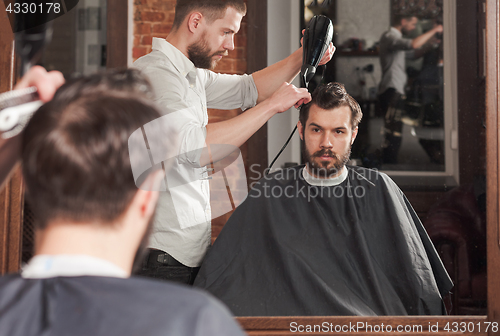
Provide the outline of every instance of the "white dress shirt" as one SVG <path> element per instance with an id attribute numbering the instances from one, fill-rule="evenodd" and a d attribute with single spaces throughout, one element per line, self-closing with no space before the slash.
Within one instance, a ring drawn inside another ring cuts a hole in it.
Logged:
<path id="1" fill-rule="evenodd" d="M 138 59 L 133 66 L 143 72 L 148 78 L 153 86 L 155 101 L 163 114 L 179 112 L 182 121 L 178 128 L 180 143 L 180 155 L 167 175 L 167 191 L 160 195 L 153 231 L 149 247 L 165 251 L 186 266 L 195 267 L 200 265 L 211 241 L 211 213 L 209 184 L 205 167 L 199 167 L 199 150 L 205 147 L 206 127 L 208 120 L 207 108 L 226 109 L 248 109 L 256 104 L 258 93 L 252 75 L 226 75 L 203 69 L 199 69 L 180 51 L 164 39 L 154 38 L 151 53 Z"/>
<path id="2" fill-rule="evenodd" d="M 407 79 L 405 64 L 406 52 L 404 51 L 412 50 L 412 39 L 407 38 L 403 38 L 401 31 L 391 26 L 391 29 L 383 34 L 379 43 L 379 56 L 383 74 L 378 93 L 380 94 L 384 93 L 387 89 L 392 88 L 396 89 L 400 94 L 404 94 L 404 89 Z"/>

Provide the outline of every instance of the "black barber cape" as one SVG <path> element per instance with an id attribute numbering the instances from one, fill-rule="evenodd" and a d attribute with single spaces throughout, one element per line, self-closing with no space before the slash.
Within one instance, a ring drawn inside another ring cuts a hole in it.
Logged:
<path id="1" fill-rule="evenodd" d="M 185 336 L 199 335 L 222 336 L 244 335 L 226 308 L 204 293 L 187 287 L 148 279 L 136 278 L 125 279 L 106 277 L 87 276 L 79 277 L 59 277 L 43 279 L 24 279 L 17 275 L 9 275 L 0 278 L 0 336 L 32 336 L 39 335 L 62 336 L 74 335 L 91 336 L 126 336 L 130 335 Z"/>
<path id="2" fill-rule="evenodd" d="M 417 216 L 401 190 L 387 175 L 368 169 L 348 167 L 348 177 L 337 186 L 327 187 L 311 186 L 303 179 L 302 165 L 269 175 L 256 184 L 243 204 L 238 207 L 230 218 L 207 255 L 195 282 L 195 286 L 204 288 L 220 299 L 238 316 L 377 315 L 436 315 L 445 314 L 442 296 L 449 292 L 453 285 L 434 247 Z"/>

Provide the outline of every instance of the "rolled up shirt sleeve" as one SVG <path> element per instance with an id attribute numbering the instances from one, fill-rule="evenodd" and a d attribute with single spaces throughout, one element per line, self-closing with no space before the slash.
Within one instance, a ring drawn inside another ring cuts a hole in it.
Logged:
<path id="1" fill-rule="evenodd" d="M 412 44 L 412 39 L 404 38 L 399 38 L 394 36 L 390 36 L 388 40 L 388 41 L 389 50 L 409 50 L 413 49 Z"/>
<path id="2" fill-rule="evenodd" d="M 255 83 L 251 75 L 236 75 L 220 74 L 212 72 L 212 71 L 199 69 L 205 78 L 205 86 L 208 108 L 221 109 L 232 109 L 241 108 L 243 111 L 256 105 L 258 93 Z"/>

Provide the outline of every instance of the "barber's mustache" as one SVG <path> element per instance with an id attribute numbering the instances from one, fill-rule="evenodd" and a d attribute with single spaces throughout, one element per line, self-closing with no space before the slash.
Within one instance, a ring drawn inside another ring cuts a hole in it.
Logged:
<path id="1" fill-rule="evenodd" d="M 224 50 L 222 51 L 218 51 L 212 55 L 212 57 L 215 56 L 228 56 L 228 50 Z"/>
<path id="2" fill-rule="evenodd" d="M 316 152 L 311 156 L 316 157 L 328 156 L 334 158 L 336 158 L 337 160 L 341 160 L 340 159 L 339 155 L 335 153 L 329 149 L 323 149 L 321 150 Z"/>

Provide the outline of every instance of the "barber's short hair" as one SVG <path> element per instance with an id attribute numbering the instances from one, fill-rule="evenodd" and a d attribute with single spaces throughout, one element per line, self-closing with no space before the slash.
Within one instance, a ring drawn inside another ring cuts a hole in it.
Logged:
<path id="1" fill-rule="evenodd" d="M 330 82 L 330 83 L 321 85 L 316 88 L 312 95 L 312 99 L 309 103 L 302 106 L 299 116 L 299 120 L 305 128 L 309 114 L 310 106 L 315 105 L 324 110 L 329 110 L 344 106 L 348 106 L 352 112 L 351 117 L 351 125 L 353 130 L 357 127 L 362 118 L 362 112 L 360 107 L 356 100 L 347 93 L 343 84 L 335 82 Z"/>
<path id="2" fill-rule="evenodd" d="M 24 131 L 22 145 L 22 168 L 27 190 L 27 199 L 37 219 L 37 225 L 41 228 L 45 228 L 49 222 L 55 220 L 77 222 L 95 221 L 107 224 L 114 223 L 127 209 L 138 189 L 135 185 L 129 157 L 128 140 L 130 135 L 145 124 L 160 117 L 160 113 L 146 100 L 151 89 L 150 84 L 137 70 L 122 70 L 80 78 L 65 84 L 57 91 L 52 101 L 45 104 L 36 112 Z"/>
<path id="3" fill-rule="evenodd" d="M 173 25 L 174 30 L 178 29 L 186 17 L 193 11 L 198 11 L 203 14 L 208 23 L 212 24 L 215 20 L 223 18 L 228 7 L 232 7 L 242 14 L 246 15 L 246 5 L 244 0 L 177 0 L 175 10 L 175 15 Z"/>
<path id="4" fill-rule="evenodd" d="M 397 26 L 401 25 L 401 21 L 404 19 L 407 20 L 411 20 L 413 17 L 418 18 L 414 13 L 400 13 L 392 16 L 392 26 Z"/>

